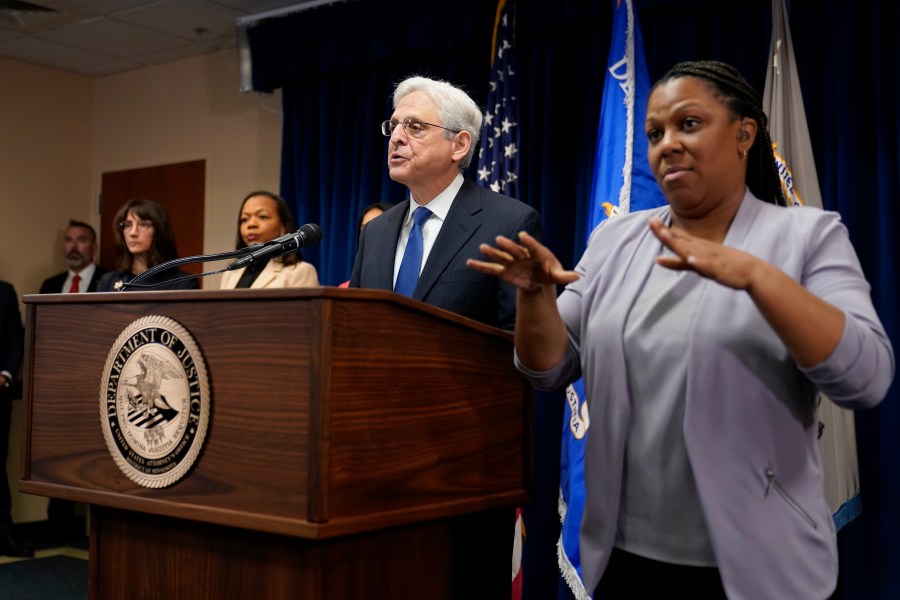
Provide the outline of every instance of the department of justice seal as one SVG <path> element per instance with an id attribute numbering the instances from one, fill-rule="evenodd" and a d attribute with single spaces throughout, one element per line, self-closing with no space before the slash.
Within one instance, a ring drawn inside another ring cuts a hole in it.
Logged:
<path id="1" fill-rule="evenodd" d="M 133 481 L 145 487 L 159 488 L 171 485 L 183 477 L 194 463 L 202 447 L 208 425 L 210 406 L 208 378 L 203 358 L 192 336 L 181 324 L 167 317 L 152 315 L 135 320 L 120 334 L 109 352 L 101 381 L 100 410 L 104 436 L 109 450 L 118 467 Z"/>

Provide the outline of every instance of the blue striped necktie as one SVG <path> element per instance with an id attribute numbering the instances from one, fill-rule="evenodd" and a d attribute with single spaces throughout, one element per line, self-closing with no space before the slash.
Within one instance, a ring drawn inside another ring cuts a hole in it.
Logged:
<path id="1" fill-rule="evenodd" d="M 423 254 L 423 226 L 425 222 L 433 213 L 425 207 L 418 207 L 413 213 L 413 226 L 410 232 L 395 284 L 394 292 L 411 297 L 415 289 L 419 275 Z"/>

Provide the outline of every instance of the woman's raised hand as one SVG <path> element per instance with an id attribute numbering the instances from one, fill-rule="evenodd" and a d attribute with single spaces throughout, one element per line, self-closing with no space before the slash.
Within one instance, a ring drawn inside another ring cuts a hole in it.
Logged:
<path id="1" fill-rule="evenodd" d="M 520 289 L 528 291 L 535 291 L 547 286 L 565 285 L 578 279 L 579 275 L 573 271 L 564 270 L 560 262 L 551 251 L 526 232 L 519 232 L 518 243 L 504 236 L 496 236 L 496 246 L 481 244 L 480 249 L 486 260 L 469 259 L 466 264 L 474 270 L 495 276 Z"/>

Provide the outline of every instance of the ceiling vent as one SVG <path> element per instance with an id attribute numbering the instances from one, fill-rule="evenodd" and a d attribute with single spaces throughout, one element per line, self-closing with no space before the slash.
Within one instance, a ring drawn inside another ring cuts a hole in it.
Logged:
<path id="1" fill-rule="evenodd" d="M 26 26 L 26 22 L 22 17 L 28 15 L 33 15 L 53 13 L 58 13 L 58 10 L 19 0 L 0 0 L 0 15 L 9 21 L 14 21 L 18 26 L 22 27 Z"/>
<path id="2" fill-rule="evenodd" d="M 0 11 L 17 13 L 34 13 L 59 12 L 54 9 L 27 2 L 16 0 L 0 0 Z"/>

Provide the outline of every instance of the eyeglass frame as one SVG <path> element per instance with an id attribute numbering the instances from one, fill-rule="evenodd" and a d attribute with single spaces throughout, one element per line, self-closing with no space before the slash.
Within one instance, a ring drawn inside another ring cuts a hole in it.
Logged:
<path id="1" fill-rule="evenodd" d="M 381 128 L 382 134 L 386 137 L 391 137 L 396 127 L 402 125 L 404 133 L 410 137 L 417 139 L 420 137 L 409 133 L 407 127 L 411 124 L 415 123 L 419 125 L 423 125 L 440 128 L 455 134 L 461 133 L 461 130 L 454 130 L 441 125 L 421 121 L 411 117 L 401 121 L 397 121 L 395 122 L 389 119 L 381 123 Z M 426 130 L 422 130 L 423 135 Z"/>
<path id="2" fill-rule="evenodd" d="M 156 227 L 152 220 L 144 219 L 139 219 L 136 223 L 139 230 L 143 230 L 145 231 Z M 126 220 L 122 220 L 117 225 L 120 231 L 125 231 L 132 228 L 126 224 L 130 223 L 135 224 L 135 221 Z"/>

